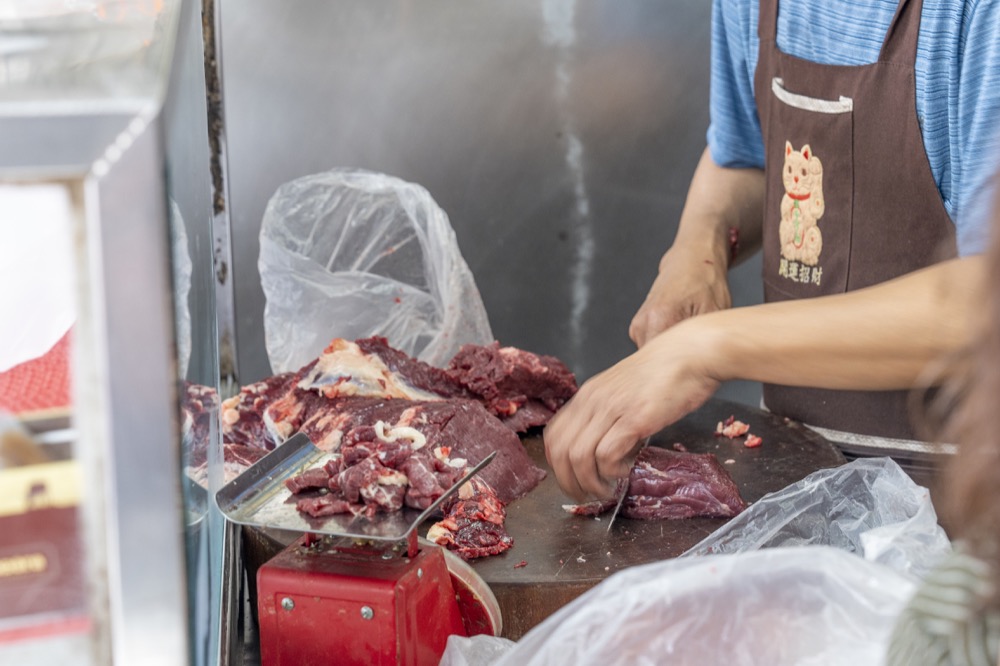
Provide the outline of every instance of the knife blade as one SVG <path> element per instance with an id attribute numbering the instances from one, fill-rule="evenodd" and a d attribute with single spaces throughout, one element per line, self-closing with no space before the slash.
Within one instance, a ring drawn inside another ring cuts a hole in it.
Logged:
<path id="1" fill-rule="evenodd" d="M 614 522 L 621 508 L 628 493 L 628 475 L 624 479 L 620 479 L 616 487 L 619 493 L 620 493 L 613 511 L 608 522 L 606 533 L 609 533 Z M 650 437 L 646 437 L 639 446 L 637 453 L 649 445 Z"/>

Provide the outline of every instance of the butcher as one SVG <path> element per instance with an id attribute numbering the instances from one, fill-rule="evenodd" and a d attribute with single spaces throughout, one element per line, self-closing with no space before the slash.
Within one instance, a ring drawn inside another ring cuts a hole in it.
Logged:
<path id="1" fill-rule="evenodd" d="M 639 442 L 701 406 L 725 380 L 763 381 L 765 408 L 815 428 L 846 451 L 891 456 L 905 462 L 915 453 L 929 452 L 908 409 L 914 391 L 941 383 L 948 356 L 967 342 L 977 304 L 971 288 L 983 271 L 984 215 L 975 211 L 988 201 L 999 137 L 995 127 L 1000 108 L 1000 4 L 965 1 L 878 0 L 865 3 L 848 0 L 715 0 L 713 4 L 710 121 L 705 151 L 695 171 L 674 242 L 660 260 L 658 275 L 628 331 L 639 350 L 588 381 L 545 429 L 546 455 L 563 490 L 574 499 L 608 496 L 614 480 L 627 475 Z M 764 304 L 731 309 L 727 269 L 762 248 Z"/>

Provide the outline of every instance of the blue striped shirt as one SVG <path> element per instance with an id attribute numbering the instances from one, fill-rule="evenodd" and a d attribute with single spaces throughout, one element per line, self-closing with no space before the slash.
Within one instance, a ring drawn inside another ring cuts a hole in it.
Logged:
<path id="1" fill-rule="evenodd" d="M 1000 0 L 924 0 L 915 68 L 916 105 L 930 166 L 946 209 L 956 227 L 960 255 L 980 253 L 985 245 L 993 196 L 992 184 L 1000 159 Z M 713 0 L 710 124 L 707 138 L 714 162 L 725 167 L 764 167 L 764 149 L 752 84 L 759 52 L 757 0 Z M 859 65 L 876 61 L 898 0 L 818 0 L 793 2 L 788 0 L 779 4 L 777 45 L 786 54 L 824 64 Z"/>

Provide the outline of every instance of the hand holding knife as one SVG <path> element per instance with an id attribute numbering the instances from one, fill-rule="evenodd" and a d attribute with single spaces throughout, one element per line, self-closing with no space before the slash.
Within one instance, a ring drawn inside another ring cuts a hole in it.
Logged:
<path id="1" fill-rule="evenodd" d="M 606 532 L 610 532 L 611 527 L 621 508 L 628 493 L 629 477 L 627 476 L 622 479 L 620 479 L 616 487 L 616 492 L 618 496 L 617 502 L 613 511 L 609 519 Z M 650 437 L 646 437 L 641 443 L 637 450 L 637 454 L 649 444 Z"/>

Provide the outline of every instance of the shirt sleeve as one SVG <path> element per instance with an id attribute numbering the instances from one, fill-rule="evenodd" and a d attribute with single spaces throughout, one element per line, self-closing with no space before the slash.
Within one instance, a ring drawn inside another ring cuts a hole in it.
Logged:
<path id="1" fill-rule="evenodd" d="M 953 182 L 955 183 L 952 216 L 955 221 L 959 255 L 964 256 L 982 252 L 986 245 L 997 198 L 997 176 L 1000 165 L 1000 0 L 982 0 L 977 3 L 967 3 L 964 21 L 962 56 L 958 64 L 957 102 L 951 109 Z"/>
<path id="2" fill-rule="evenodd" d="M 714 163 L 724 167 L 764 167 L 764 145 L 754 96 L 753 83 L 759 41 L 757 35 L 757 3 L 746 0 L 713 0 L 711 27 L 710 124 L 707 134 L 707 141 Z"/>

